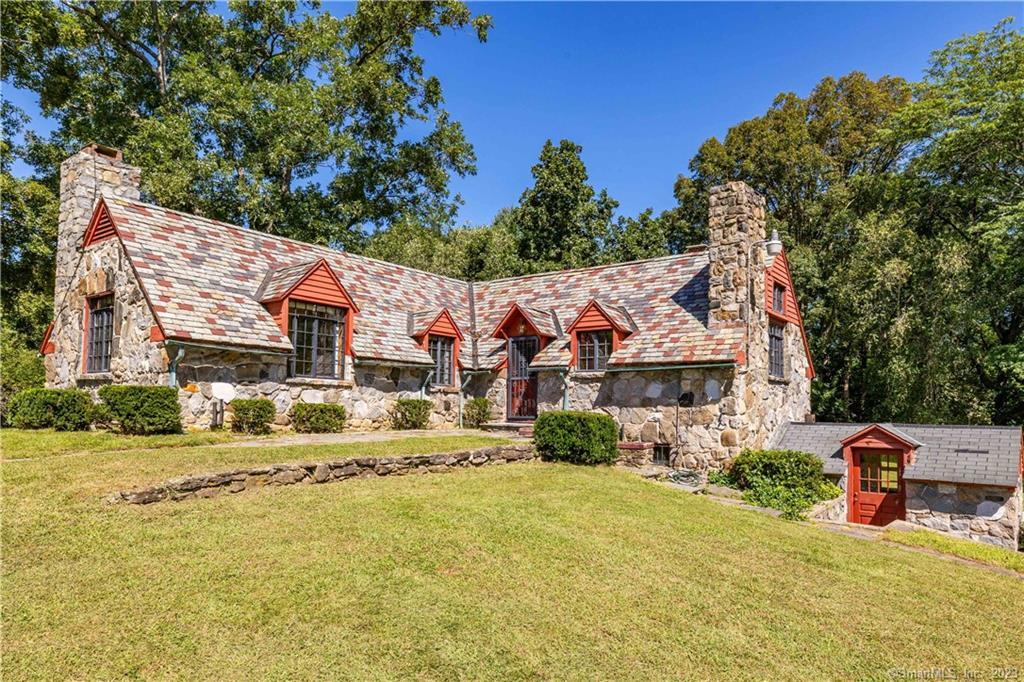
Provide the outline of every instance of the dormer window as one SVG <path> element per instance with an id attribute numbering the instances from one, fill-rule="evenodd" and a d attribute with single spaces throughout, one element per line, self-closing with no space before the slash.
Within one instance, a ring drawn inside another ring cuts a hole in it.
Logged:
<path id="1" fill-rule="evenodd" d="M 609 357 L 612 351 L 612 330 L 601 330 L 599 331 L 584 331 L 578 332 L 578 369 L 582 371 L 602 371 L 606 369 Z"/>
<path id="2" fill-rule="evenodd" d="M 347 311 L 342 308 L 300 301 L 291 300 L 288 307 L 289 313 L 289 336 L 294 348 L 290 369 L 291 377 L 336 378 L 344 376 L 345 338 L 345 321 Z"/>
<path id="3" fill-rule="evenodd" d="M 780 314 L 784 314 L 785 310 L 785 294 L 786 290 L 785 287 L 777 283 L 773 284 L 772 301 L 772 307 L 774 311 Z"/>
<path id="4" fill-rule="evenodd" d="M 434 366 L 432 384 L 436 386 L 452 386 L 454 373 L 454 354 L 455 338 L 446 336 L 429 335 L 428 349 Z"/>

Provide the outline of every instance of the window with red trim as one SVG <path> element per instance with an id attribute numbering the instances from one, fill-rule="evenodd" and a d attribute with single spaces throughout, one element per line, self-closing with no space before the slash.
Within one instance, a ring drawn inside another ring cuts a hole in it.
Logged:
<path id="1" fill-rule="evenodd" d="M 428 348 L 434 367 L 434 371 L 431 383 L 436 386 L 452 386 L 454 382 L 454 356 L 455 338 L 447 336 L 429 335 Z"/>
<path id="2" fill-rule="evenodd" d="M 772 306 L 773 310 L 778 313 L 783 314 L 785 313 L 785 298 L 786 288 L 778 283 L 773 284 Z"/>
<path id="3" fill-rule="evenodd" d="M 86 365 L 85 369 L 87 373 L 99 373 L 109 371 L 110 367 L 113 333 L 114 298 L 111 293 L 87 299 L 87 306 Z"/>
<path id="4" fill-rule="evenodd" d="M 580 371 L 600 371 L 606 369 L 608 360 L 613 349 L 612 330 L 598 330 L 596 331 L 585 331 L 577 332 L 578 357 L 577 366 Z"/>

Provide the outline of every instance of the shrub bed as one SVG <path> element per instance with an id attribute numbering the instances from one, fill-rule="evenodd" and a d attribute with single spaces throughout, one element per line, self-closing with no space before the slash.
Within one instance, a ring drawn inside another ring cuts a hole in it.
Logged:
<path id="1" fill-rule="evenodd" d="M 433 405 L 432 401 L 425 399 L 397 399 L 392 415 L 392 423 L 394 428 L 403 430 L 414 429 L 426 429 Z"/>
<path id="2" fill-rule="evenodd" d="M 263 398 L 255 399 L 235 399 L 230 403 L 233 411 L 232 430 L 237 432 L 262 435 L 270 433 L 270 425 L 276 414 L 276 409 L 274 404 L 271 400 Z"/>
<path id="3" fill-rule="evenodd" d="M 534 442 L 538 452 L 544 459 L 582 464 L 606 464 L 614 462 L 617 456 L 618 429 L 615 422 L 610 416 L 598 413 L 567 411 L 553 411 L 540 414 L 534 425 Z"/>
<path id="4" fill-rule="evenodd" d="M 31 429 L 53 428 L 58 431 L 79 431 L 88 429 L 91 421 L 92 400 L 86 392 L 76 389 L 57 389 L 33 388 L 19 392 L 11 401 L 10 410 L 11 422 L 16 428 Z"/>
<path id="5" fill-rule="evenodd" d="M 294 429 L 301 433 L 333 433 L 340 432 L 344 429 L 347 416 L 345 406 L 338 404 L 324 404 L 296 403 L 292 410 L 292 421 Z"/>
<path id="6" fill-rule="evenodd" d="M 468 401 L 464 407 L 463 422 L 467 425 L 474 428 L 479 427 L 490 420 L 490 405 L 489 400 L 485 397 L 476 397 Z"/>
<path id="7" fill-rule="evenodd" d="M 824 477 L 821 460 L 811 453 L 786 450 L 744 450 L 734 459 L 725 475 L 717 477 L 720 481 L 742 490 L 744 494 L 744 500 L 755 505 L 781 510 L 784 519 L 802 519 L 803 513 L 819 501 L 835 498 L 842 493 L 841 489 Z"/>
<path id="8" fill-rule="evenodd" d="M 133 435 L 142 435 L 166 433 L 180 433 L 182 429 L 181 424 L 180 409 L 176 388 L 164 386 L 106 385 L 99 389 L 99 396 L 109 408 L 122 433 Z"/>

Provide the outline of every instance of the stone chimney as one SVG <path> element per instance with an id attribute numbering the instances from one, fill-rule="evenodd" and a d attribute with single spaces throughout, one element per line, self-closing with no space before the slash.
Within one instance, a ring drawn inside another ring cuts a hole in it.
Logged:
<path id="1" fill-rule="evenodd" d="M 722 326 L 738 323 L 749 318 L 750 291 L 763 292 L 765 284 L 765 249 L 751 246 L 766 239 L 765 199 L 743 182 L 737 181 L 711 188 L 709 198 L 709 255 L 710 265 L 709 288 L 709 327 Z"/>
<path id="2" fill-rule="evenodd" d="M 120 197 L 137 200 L 140 196 L 140 169 L 124 163 L 121 150 L 97 144 L 90 144 L 63 162 L 60 169 L 60 203 L 56 261 L 55 306 L 59 305 L 74 273 L 78 261 L 83 239 L 97 201 L 102 196 Z"/>

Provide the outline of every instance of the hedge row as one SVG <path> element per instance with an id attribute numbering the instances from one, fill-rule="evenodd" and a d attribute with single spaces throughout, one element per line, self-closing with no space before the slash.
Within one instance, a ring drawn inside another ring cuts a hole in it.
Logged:
<path id="1" fill-rule="evenodd" d="M 608 464 L 614 462 L 617 457 L 618 429 L 614 420 L 606 414 L 571 411 L 551 411 L 540 414 L 534 424 L 534 443 L 538 452 L 544 459 L 581 464 Z"/>
<path id="2" fill-rule="evenodd" d="M 78 389 L 56 389 L 34 388 L 19 392 L 11 401 L 9 413 L 12 425 L 18 428 L 29 429 L 52 428 L 59 431 L 78 431 L 88 429 L 91 424 L 110 425 L 116 421 L 121 432 L 128 434 L 176 433 L 181 431 L 180 412 L 176 390 L 166 386 L 104 386 L 98 390 L 102 403 L 94 404 L 88 393 Z"/>

